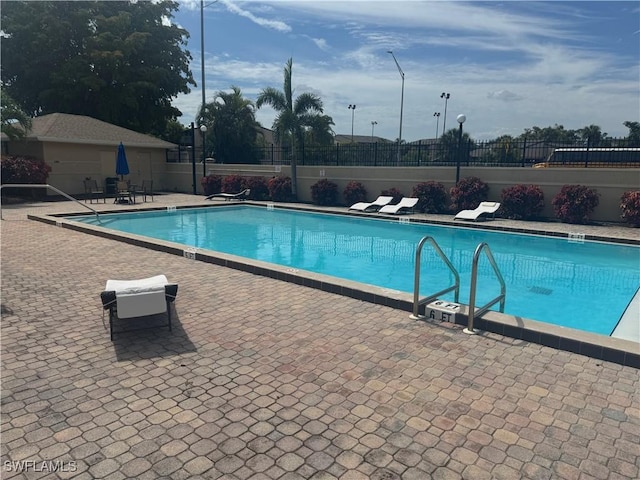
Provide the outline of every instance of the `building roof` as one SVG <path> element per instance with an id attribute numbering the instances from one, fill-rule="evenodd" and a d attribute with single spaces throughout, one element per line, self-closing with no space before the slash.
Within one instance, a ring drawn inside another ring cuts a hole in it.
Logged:
<path id="1" fill-rule="evenodd" d="M 62 113 L 55 113 L 32 118 L 32 128 L 24 139 L 28 141 L 54 142 L 67 143 L 101 145 L 108 146 L 117 146 L 121 141 L 125 146 L 164 149 L 177 147 L 176 145 L 149 135 L 140 133 L 86 116 Z M 2 140 L 9 140 L 3 133 Z"/>
<path id="2" fill-rule="evenodd" d="M 353 143 L 364 143 L 368 144 L 373 143 L 389 143 L 390 141 L 381 137 L 368 135 L 353 135 L 353 137 L 349 134 L 336 134 L 334 137 L 334 142 L 338 144 L 344 144 L 351 143 L 353 138 Z"/>

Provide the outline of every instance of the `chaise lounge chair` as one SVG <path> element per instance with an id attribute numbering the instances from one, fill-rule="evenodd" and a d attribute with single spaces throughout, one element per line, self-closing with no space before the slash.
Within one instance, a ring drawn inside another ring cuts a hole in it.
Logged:
<path id="1" fill-rule="evenodd" d="M 414 207 L 418 203 L 419 199 L 414 197 L 403 197 L 398 204 L 392 205 L 387 205 L 383 207 L 379 211 L 379 213 L 396 214 L 401 214 L 412 213 Z"/>
<path id="2" fill-rule="evenodd" d="M 244 200 L 248 198 L 250 194 L 250 189 L 246 189 L 236 194 L 228 193 L 218 193 L 207 196 L 205 199 L 210 200 L 214 198 L 222 198 L 227 201 L 235 199 L 238 200 Z"/>
<path id="3" fill-rule="evenodd" d="M 379 196 L 375 201 L 371 202 L 359 202 L 352 205 L 348 210 L 355 210 L 365 212 L 373 212 L 377 211 L 382 207 L 388 204 L 393 200 L 393 196 Z"/>
<path id="4" fill-rule="evenodd" d="M 168 318 L 168 328 L 171 332 L 171 303 L 175 301 L 177 295 L 178 285 L 169 283 L 165 275 L 159 275 L 139 280 L 107 280 L 105 289 L 101 294 L 103 309 L 109 311 L 110 339 L 114 339 L 114 333 L 119 333 L 114 330 L 114 323 L 116 319 L 130 319 L 159 314 L 167 312 Z M 156 327 L 157 325 L 121 330 L 120 332 Z"/>
<path id="5" fill-rule="evenodd" d="M 475 209 L 471 210 L 463 210 L 456 215 L 455 214 L 454 220 L 458 219 L 471 220 L 476 221 L 483 215 L 488 214 L 492 214 L 493 218 L 495 218 L 495 212 L 499 209 L 501 204 L 498 202 L 481 202 L 479 206 Z"/>

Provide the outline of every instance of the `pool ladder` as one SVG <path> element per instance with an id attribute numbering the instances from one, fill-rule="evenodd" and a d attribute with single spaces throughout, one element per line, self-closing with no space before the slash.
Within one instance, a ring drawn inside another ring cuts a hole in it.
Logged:
<path id="1" fill-rule="evenodd" d="M 414 283 L 413 310 L 411 318 L 416 319 L 425 318 L 419 314 L 420 306 L 427 304 L 442 294 L 454 291 L 454 302 L 458 303 L 460 282 L 459 274 L 451 262 L 444 253 L 432 236 L 426 236 L 421 239 L 416 248 Z M 474 322 L 475 318 L 485 313 L 493 305 L 500 302 L 500 312 L 504 312 L 506 293 L 506 285 L 488 244 L 482 241 L 477 247 L 474 253 L 472 266 L 469 302 L 468 325 L 464 332 L 470 334 L 475 334 L 474 327 Z M 438 255 L 442 259 L 454 276 L 454 285 L 453 285 L 427 297 L 421 299 L 419 295 L 420 277 L 420 263 L 422 250 L 426 242 L 430 243 Z M 480 255 L 484 251 L 497 278 L 500 284 L 500 294 L 485 305 L 476 310 L 475 306 L 477 285 L 477 276 L 478 266 Z"/>

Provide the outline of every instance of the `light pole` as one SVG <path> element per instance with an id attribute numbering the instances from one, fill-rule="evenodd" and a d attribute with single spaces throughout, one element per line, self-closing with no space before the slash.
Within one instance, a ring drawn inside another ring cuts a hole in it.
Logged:
<path id="1" fill-rule="evenodd" d="M 205 147 L 206 141 L 205 143 L 206 138 L 207 126 L 203 124 L 199 127 L 201 132 L 202 142 L 202 153 L 203 173 L 203 177 L 206 177 L 206 154 Z"/>
<path id="2" fill-rule="evenodd" d="M 466 116 L 463 114 L 457 115 L 457 120 L 459 124 L 458 147 L 456 166 L 456 186 L 458 182 L 460 177 L 460 168 L 462 152 L 462 147 L 461 149 L 462 144 L 463 124 L 466 120 Z"/>
<path id="3" fill-rule="evenodd" d="M 378 122 L 376 121 L 371 121 L 372 130 L 371 133 L 371 143 L 374 143 L 374 130 L 375 124 L 376 126 Z"/>
<path id="4" fill-rule="evenodd" d="M 355 104 L 351 104 L 347 107 L 352 111 L 352 119 L 351 138 L 351 143 L 353 143 L 354 139 L 353 140 L 354 134 L 354 117 L 356 106 Z"/>
<path id="5" fill-rule="evenodd" d="M 438 118 L 437 119 L 436 132 L 435 138 L 437 141 L 438 137 L 439 123 L 440 112 L 434 112 L 433 116 Z"/>
<path id="6" fill-rule="evenodd" d="M 440 98 L 444 98 L 445 100 L 444 110 L 443 127 L 443 136 L 446 132 L 446 127 L 447 107 L 448 100 L 450 97 L 450 93 L 447 93 L 443 92 Z"/>
<path id="7" fill-rule="evenodd" d="M 200 11 L 201 49 L 201 72 L 202 94 L 202 112 L 204 112 L 206 102 L 205 87 L 205 53 L 204 30 L 204 8 L 217 3 L 217 0 L 210 2 L 205 5 L 204 0 L 200 0 Z"/>
<path id="8" fill-rule="evenodd" d="M 405 79 L 405 75 L 400 66 L 395 56 L 391 50 L 386 52 L 392 55 L 402 79 L 401 101 L 400 116 L 399 136 L 398 140 L 397 157 L 397 164 L 399 167 L 400 163 L 401 152 L 402 130 L 403 108 L 404 86 Z"/>

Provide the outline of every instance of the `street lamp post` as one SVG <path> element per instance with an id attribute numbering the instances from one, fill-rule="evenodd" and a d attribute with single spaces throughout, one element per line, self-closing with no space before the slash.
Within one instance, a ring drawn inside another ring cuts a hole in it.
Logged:
<path id="1" fill-rule="evenodd" d="M 436 112 L 432 115 L 437 118 L 436 133 L 435 137 L 436 141 L 438 138 L 439 122 L 440 112 Z"/>
<path id="2" fill-rule="evenodd" d="M 462 153 L 462 144 L 463 124 L 466 120 L 466 116 L 463 114 L 457 115 L 457 120 L 459 124 L 458 147 L 456 166 L 456 184 L 458 183 L 460 176 L 460 168 Z"/>
<path id="3" fill-rule="evenodd" d="M 378 122 L 376 121 L 371 121 L 372 130 L 371 133 L 371 143 L 375 142 L 374 141 L 374 130 L 375 124 L 376 126 Z"/>
<path id="4" fill-rule="evenodd" d="M 203 173 L 203 177 L 206 177 L 206 152 L 205 148 L 206 142 L 206 138 L 207 126 L 203 124 L 203 125 L 200 126 L 201 135 L 202 139 L 202 153 Z"/>
<path id="5" fill-rule="evenodd" d="M 443 92 L 440 97 L 445 99 L 444 111 L 443 126 L 443 136 L 446 132 L 446 124 L 447 110 L 447 106 L 448 100 L 450 97 L 450 93 L 447 93 Z"/>
<path id="6" fill-rule="evenodd" d="M 215 4 L 218 0 L 210 2 L 205 5 L 204 0 L 200 0 L 200 13 L 201 47 L 201 87 L 202 92 L 201 93 L 202 97 L 201 110 L 202 110 L 201 115 L 204 115 L 205 106 L 206 104 L 205 81 L 205 52 L 204 29 L 204 8 Z"/>
<path id="7" fill-rule="evenodd" d="M 354 139 L 354 117 L 356 106 L 355 104 L 351 104 L 347 107 L 352 111 L 352 119 L 351 138 L 351 143 L 353 143 Z"/>
<path id="8" fill-rule="evenodd" d="M 402 130 L 403 108 L 404 86 L 405 79 L 405 75 L 400 66 L 395 56 L 391 50 L 386 52 L 392 55 L 402 79 L 401 101 L 400 116 L 399 136 L 398 140 L 397 157 L 397 164 L 399 167 L 400 163 L 401 152 Z"/>

